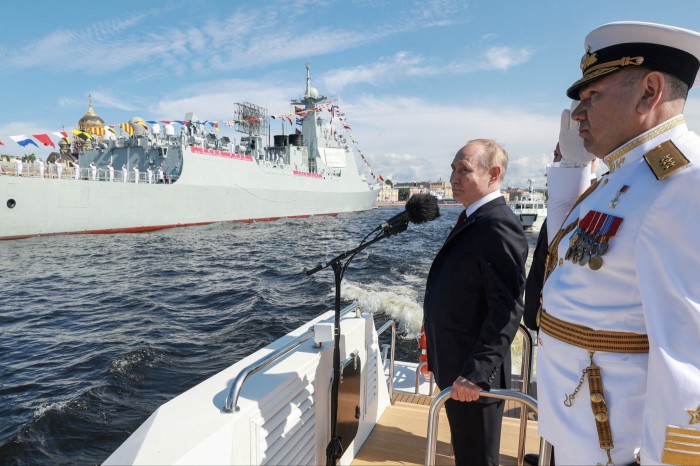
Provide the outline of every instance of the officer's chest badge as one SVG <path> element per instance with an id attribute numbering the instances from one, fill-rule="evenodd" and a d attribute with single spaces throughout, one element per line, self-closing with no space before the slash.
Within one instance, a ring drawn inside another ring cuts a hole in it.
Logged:
<path id="1" fill-rule="evenodd" d="M 672 174 L 676 171 L 687 166 L 690 162 L 670 139 L 653 149 L 644 155 L 645 160 L 658 180 L 662 180 Z"/>
<path id="2" fill-rule="evenodd" d="M 694 409 L 691 409 L 687 410 L 691 418 L 690 419 L 689 424 L 700 424 L 700 403 L 697 408 L 693 410 Z"/>

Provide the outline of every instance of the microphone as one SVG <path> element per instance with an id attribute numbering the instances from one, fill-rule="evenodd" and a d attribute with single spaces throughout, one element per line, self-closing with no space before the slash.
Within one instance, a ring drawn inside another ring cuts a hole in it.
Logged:
<path id="1" fill-rule="evenodd" d="M 406 203 L 404 211 L 392 217 L 380 226 L 379 229 L 388 229 L 400 224 L 411 222 L 418 224 L 434 220 L 440 215 L 436 197 L 430 194 L 414 194 Z"/>

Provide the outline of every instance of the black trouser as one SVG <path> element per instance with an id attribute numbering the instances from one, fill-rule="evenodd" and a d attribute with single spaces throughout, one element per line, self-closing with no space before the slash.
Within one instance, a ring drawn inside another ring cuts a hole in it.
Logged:
<path id="1" fill-rule="evenodd" d="M 455 462 L 457 466 L 467 465 L 471 466 L 484 465 L 499 465 L 499 455 L 502 419 L 504 407 L 504 402 L 500 400 L 489 400 L 485 402 L 460 402 L 453 399 L 448 399 L 445 404 L 446 411 L 451 431 L 451 441 L 454 452 Z"/>

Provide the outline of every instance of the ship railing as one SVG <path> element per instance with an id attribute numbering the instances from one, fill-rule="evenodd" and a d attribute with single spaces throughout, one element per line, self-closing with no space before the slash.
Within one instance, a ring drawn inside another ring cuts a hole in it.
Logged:
<path id="1" fill-rule="evenodd" d="M 80 167 L 76 177 L 76 169 L 71 166 L 62 166 L 60 175 L 60 179 L 74 179 L 90 181 L 117 182 L 134 183 L 136 173 L 132 170 L 126 170 L 127 176 L 124 181 L 124 170 L 113 170 L 113 179 L 110 180 L 110 171 L 105 168 L 97 168 L 93 178 L 92 167 Z M 0 176 L 18 176 L 36 178 L 42 178 L 41 170 L 38 164 L 24 161 L 18 174 L 17 164 L 13 162 L 0 161 Z M 44 169 L 43 178 L 50 179 L 55 179 L 59 178 L 58 170 L 54 164 L 45 164 Z M 152 184 L 174 183 L 178 179 L 178 175 L 164 175 L 164 180 L 159 180 L 157 171 L 153 172 Z M 146 172 L 138 172 L 138 182 L 148 184 L 148 177 Z"/>
<path id="2" fill-rule="evenodd" d="M 521 365 L 521 392 L 525 394 L 530 394 L 530 381 L 532 372 L 533 346 L 532 336 L 529 330 L 522 324 L 520 324 L 517 333 L 522 336 Z M 415 378 L 414 393 L 419 394 L 420 381 L 422 373 L 421 369 L 427 365 L 427 360 L 419 363 L 416 369 Z M 431 371 L 425 378 L 429 380 L 430 384 L 429 393 L 431 397 L 434 389 L 434 377 Z M 521 419 L 526 413 L 524 409 L 521 413 Z"/>
<path id="3" fill-rule="evenodd" d="M 429 408 L 425 460 L 425 465 L 434 465 L 436 458 L 436 449 L 440 410 L 451 395 L 451 386 L 440 392 L 432 401 Z M 537 402 L 534 398 L 527 394 L 512 390 L 492 389 L 494 390 L 480 392 L 481 397 L 515 402 L 521 404 L 523 411 L 529 410 L 537 415 L 538 409 Z M 519 437 L 519 443 L 517 461 L 518 466 L 524 465 L 524 451 L 527 423 L 527 418 L 523 418 L 521 422 Z M 541 437 L 540 442 L 538 465 L 549 465 L 551 460 L 552 446 Z"/>
<path id="4" fill-rule="evenodd" d="M 313 338 L 314 334 L 313 328 L 288 343 L 284 346 L 275 350 L 252 363 L 239 372 L 230 387 L 222 412 L 229 413 L 239 412 L 240 410 L 237 404 L 244 384 L 249 377 L 275 362 L 305 342 Z M 339 312 L 341 317 L 350 312 L 355 311 L 357 316 L 361 318 L 361 311 L 356 302 L 354 303 Z"/>
<path id="5" fill-rule="evenodd" d="M 533 345 L 532 336 L 529 330 L 522 324 L 520 324 L 517 333 L 521 335 L 521 339 L 522 343 L 521 348 L 521 385 L 520 392 L 524 395 L 529 396 L 530 388 L 531 369 L 533 357 Z M 528 411 L 528 405 L 526 404 L 520 409 L 520 432 L 518 448 L 519 456 L 521 460 L 524 454 Z M 419 390 L 421 374 L 421 368 L 428 362 L 425 361 L 420 363 L 416 369 L 415 386 L 415 394 L 419 394 Z M 433 384 L 434 376 L 430 372 L 430 386 L 429 393 L 431 397 L 434 389 Z M 522 465 L 521 461 L 517 464 Z"/>

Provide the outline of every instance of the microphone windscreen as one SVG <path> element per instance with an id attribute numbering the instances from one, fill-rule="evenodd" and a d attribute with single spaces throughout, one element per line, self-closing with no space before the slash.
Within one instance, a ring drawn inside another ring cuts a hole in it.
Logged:
<path id="1" fill-rule="evenodd" d="M 440 215 L 438 206 L 437 197 L 430 194 L 415 194 L 407 201 L 405 209 L 408 213 L 410 222 L 418 224 L 434 220 Z"/>

